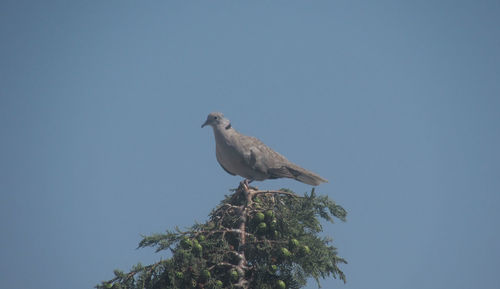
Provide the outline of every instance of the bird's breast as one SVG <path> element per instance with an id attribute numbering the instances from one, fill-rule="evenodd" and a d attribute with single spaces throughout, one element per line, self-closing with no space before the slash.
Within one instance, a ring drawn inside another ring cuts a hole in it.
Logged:
<path id="1" fill-rule="evenodd" d="M 240 174 L 240 169 L 238 164 L 241 162 L 241 156 L 236 150 L 233 146 L 224 141 L 217 141 L 216 144 L 216 157 L 219 163 L 225 168 L 231 172 L 236 174 Z"/>
<path id="2" fill-rule="evenodd" d="M 217 160 L 223 168 L 232 173 L 246 178 L 259 180 L 261 178 L 249 164 L 249 160 L 251 153 L 250 151 L 245 151 L 242 146 L 237 145 L 237 140 L 233 138 L 232 140 L 230 136 L 216 135 L 216 156 Z M 241 149 L 236 149 L 239 147 Z"/>

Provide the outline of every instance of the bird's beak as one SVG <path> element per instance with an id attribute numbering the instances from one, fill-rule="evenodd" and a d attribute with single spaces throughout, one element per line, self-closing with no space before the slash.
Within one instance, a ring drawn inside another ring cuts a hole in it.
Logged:
<path id="1" fill-rule="evenodd" d="M 208 121 L 209 120 L 205 121 L 206 122 L 202 124 L 201 127 L 202 128 L 206 126 L 207 124 L 208 126 Z"/>

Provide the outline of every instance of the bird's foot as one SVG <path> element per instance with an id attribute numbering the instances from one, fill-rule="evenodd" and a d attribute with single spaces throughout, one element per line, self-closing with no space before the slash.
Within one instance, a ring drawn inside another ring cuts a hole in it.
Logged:
<path id="1" fill-rule="evenodd" d="M 249 184 L 254 180 L 244 179 L 240 184 L 240 185 L 247 193 L 251 188 Z"/>

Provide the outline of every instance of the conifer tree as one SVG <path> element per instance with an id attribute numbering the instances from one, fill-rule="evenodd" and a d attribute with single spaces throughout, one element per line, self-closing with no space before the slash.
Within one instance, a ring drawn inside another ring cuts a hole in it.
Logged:
<path id="1" fill-rule="evenodd" d="M 146 266 L 139 264 L 135 265 L 130 272 L 114 271 L 115 277 L 96 286 L 99 289 L 135 289 L 200 288 L 213 289 L 228 288 L 293 289 L 305 287 L 308 277 L 314 278 L 320 288 L 320 278 L 333 277 L 346 281 L 345 275 L 337 265 L 348 262 L 337 255 L 337 249 L 331 245 L 331 239 L 317 235 L 322 231 L 321 218 L 333 223 L 335 217 L 345 222 L 346 211 L 326 196 L 317 196 L 313 188 L 310 194 L 299 196 L 290 190 L 264 191 L 253 187 L 249 187 L 242 183 L 231 195 L 227 196 L 210 214 L 207 222 L 194 225 L 186 230 L 175 229 L 162 234 L 156 234 L 144 237 L 138 248 L 155 247 L 157 252 L 167 250 L 171 251 L 170 257 Z"/>

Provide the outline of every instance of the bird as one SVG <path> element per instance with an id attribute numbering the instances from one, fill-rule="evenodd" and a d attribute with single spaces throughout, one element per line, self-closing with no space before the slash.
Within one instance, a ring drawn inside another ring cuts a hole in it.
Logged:
<path id="1" fill-rule="evenodd" d="M 272 149 L 256 138 L 242 134 L 233 128 L 229 119 L 225 118 L 223 114 L 219 112 L 213 112 L 208 115 L 206 120 L 201 127 L 212 126 L 216 144 L 216 159 L 223 169 L 229 174 L 242 176 L 247 185 L 254 180 L 261 181 L 268 179 L 289 178 L 296 180 L 309 185 L 315 186 L 328 181 L 317 174 L 307 170 L 289 161 L 282 155 Z"/>

